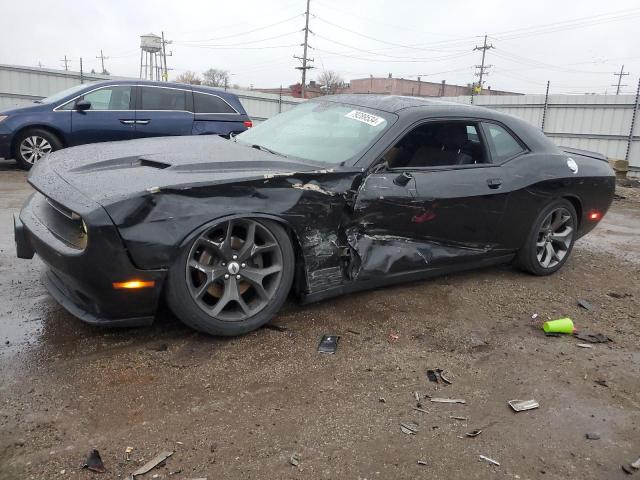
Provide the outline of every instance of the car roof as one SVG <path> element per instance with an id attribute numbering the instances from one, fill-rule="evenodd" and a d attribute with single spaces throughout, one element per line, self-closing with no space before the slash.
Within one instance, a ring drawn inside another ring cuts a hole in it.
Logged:
<path id="1" fill-rule="evenodd" d="M 343 103 L 365 107 L 393 113 L 397 113 L 403 109 L 419 107 L 429 108 L 430 107 L 446 107 L 463 112 L 469 113 L 469 111 L 486 112 L 486 108 L 429 98 L 421 97 L 375 94 L 338 94 L 340 95 L 324 96 L 315 99 Z"/>
<path id="2" fill-rule="evenodd" d="M 198 91 L 215 93 L 219 95 L 228 95 L 233 96 L 233 93 L 224 91 L 224 90 L 212 87 L 200 85 L 193 85 L 184 83 L 172 82 L 166 82 L 136 79 L 131 79 L 119 80 L 113 79 L 115 80 L 110 80 L 95 82 L 90 83 L 92 84 L 86 84 L 93 87 L 105 85 L 142 85 L 157 86 L 173 88 L 192 89 L 194 91 Z"/>

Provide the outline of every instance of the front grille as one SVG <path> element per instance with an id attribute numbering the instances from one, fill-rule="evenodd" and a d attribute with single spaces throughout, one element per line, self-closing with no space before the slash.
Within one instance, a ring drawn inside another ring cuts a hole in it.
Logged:
<path id="1" fill-rule="evenodd" d="M 82 219 L 79 215 L 63 205 L 37 192 L 34 204 L 34 211 L 42 223 L 59 239 L 69 246 L 76 249 L 83 250 L 86 246 L 87 238 Z"/>

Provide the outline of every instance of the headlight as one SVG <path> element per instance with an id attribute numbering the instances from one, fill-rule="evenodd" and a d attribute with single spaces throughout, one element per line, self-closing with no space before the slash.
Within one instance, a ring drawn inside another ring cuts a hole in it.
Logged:
<path id="1" fill-rule="evenodd" d="M 0 115 L 0 122 L 4 121 L 4 120 L 9 117 L 6 115 Z"/>

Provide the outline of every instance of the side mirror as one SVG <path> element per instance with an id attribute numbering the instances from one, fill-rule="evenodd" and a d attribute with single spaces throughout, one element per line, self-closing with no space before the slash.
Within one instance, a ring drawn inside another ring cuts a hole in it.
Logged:
<path id="1" fill-rule="evenodd" d="M 75 109 L 79 111 L 85 111 L 90 109 L 91 107 L 91 102 L 84 100 L 78 100 L 75 104 Z"/>

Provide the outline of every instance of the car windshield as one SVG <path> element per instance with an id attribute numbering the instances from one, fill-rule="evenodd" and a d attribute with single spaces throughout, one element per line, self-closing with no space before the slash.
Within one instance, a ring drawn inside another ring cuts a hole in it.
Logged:
<path id="1" fill-rule="evenodd" d="M 323 101 L 313 101 L 303 103 L 288 111 L 280 114 L 235 137 L 237 142 L 283 155 L 332 164 L 340 164 L 359 156 L 379 138 L 395 119 L 395 115 L 362 107 Z"/>
<path id="2" fill-rule="evenodd" d="M 57 102 L 82 90 L 87 88 L 88 84 L 81 84 L 69 88 L 47 97 L 40 100 L 36 103 L 53 103 Z"/>

